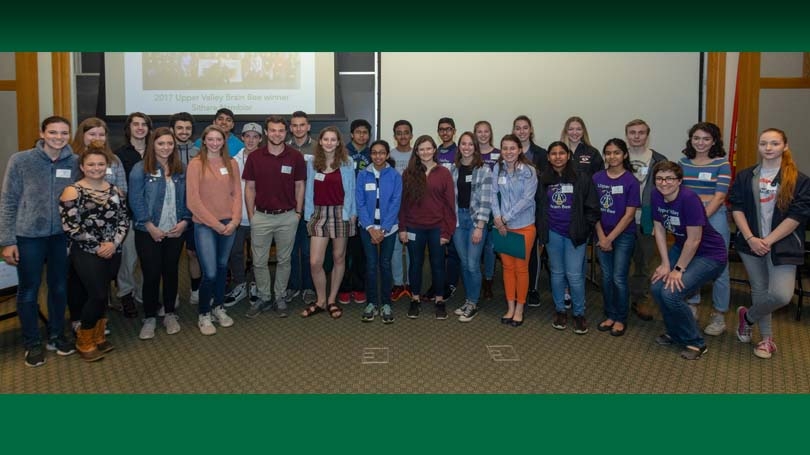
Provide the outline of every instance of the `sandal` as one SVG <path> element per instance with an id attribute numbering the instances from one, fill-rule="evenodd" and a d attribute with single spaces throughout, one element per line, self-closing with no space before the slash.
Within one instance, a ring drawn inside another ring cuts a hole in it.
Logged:
<path id="1" fill-rule="evenodd" d="M 706 346 L 700 347 L 690 346 L 686 346 L 686 349 L 679 354 L 683 359 L 690 360 L 697 360 L 701 358 L 703 354 L 705 354 L 708 350 Z"/>
<path id="2" fill-rule="evenodd" d="M 336 319 L 340 318 L 342 315 L 343 310 L 337 305 L 335 303 L 331 303 L 327 305 L 326 309 L 329 313 L 331 318 Z"/>
<path id="3" fill-rule="evenodd" d="M 597 326 L 597 330 L 600 331 L 611 331 L 612 328 L 615 323 L 616 322 L 610 319 L 605 319 Z M 610 324 L 606 324 L 607 321 L 610 321 Z"/>
<path id="4" fill-rule="evenodd" d="M 306 318 L 321 312 L 325 312 L 325 308 L 321 307 L 314 303 L 312 303 L 304 309 L 305 310 L 301 313 L 301 317 Z"/>

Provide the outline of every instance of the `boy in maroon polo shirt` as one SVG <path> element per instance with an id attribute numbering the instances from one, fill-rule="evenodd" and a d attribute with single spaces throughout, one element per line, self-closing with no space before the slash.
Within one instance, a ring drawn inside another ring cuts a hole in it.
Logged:
<path id="1" fill-rule="evenodd" d="M 285 143 L 287 124 L 285 119 L 279 116 L 270 116 L 265 121 L 267 145 L 249 154 L 242 177 L 245 181 L 245 203 L 251 226 L 251 248 L 253 257 L 254 273 L 260 300 L 252 304 L 245 316 L 253 318 L 274 306 L 280 317 L 287 317 L 287 304 L 284 298 L 290 273 L 290 260 L 298 224 L 302 214 L 307 171 L 303 155 Z M 274 239 L 276 243 L 276 256 L 277 260 L 275 281 L 271 287 L 268 263 L 269 251 Z"/>

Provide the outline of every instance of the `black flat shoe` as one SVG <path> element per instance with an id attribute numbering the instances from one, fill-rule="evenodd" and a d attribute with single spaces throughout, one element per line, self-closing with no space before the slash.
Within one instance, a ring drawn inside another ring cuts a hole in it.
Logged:
<path id="1" fill-rule="evenodd" d="M 513 322 L 513 318 L 501 317 L 501 323 L 504 324 L 509 324 Z"/>
<path id="2" fill-rule="evenodd" d="M 597 326 L 597 330 L 602 332 L 611 331 L 615 322 L 609 325 L 604 325 L 601 323 Z"/>
<path id="3" fill-rule="evenodd" d="M 517 321 L 513 319 L 512 319 L 509 324 L 513 327 L 518 327 L 522 325 L 524 321 L 523 320 Z"/>

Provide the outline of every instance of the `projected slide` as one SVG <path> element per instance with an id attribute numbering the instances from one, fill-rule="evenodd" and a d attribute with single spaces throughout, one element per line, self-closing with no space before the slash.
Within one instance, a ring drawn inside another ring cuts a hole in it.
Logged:
<path id="1" fill-rule="evenodd" d="M 155 115 L 169 115 L 183 110 L 195 115 L 209 115 L 222 107 L 230 108 L 237 114 L 267 115 L 273 113 L 284 113 L 299 110 L 314 112 L 316 103 L 315 53 L 279 52 L 146 52 L 142 53 L 124 53 L 124 112 L 140 111 Z"/>

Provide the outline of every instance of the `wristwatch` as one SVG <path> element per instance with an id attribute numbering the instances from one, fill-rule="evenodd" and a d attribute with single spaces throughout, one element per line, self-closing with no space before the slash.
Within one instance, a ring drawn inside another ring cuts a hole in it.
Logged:
<path id="1" fill-rule="evenodd" d="M 683 273 L 687 270 L 684 268 L 683 268 L 676 264 L 674 267 L 674 270 L 679 272 Z"/>

